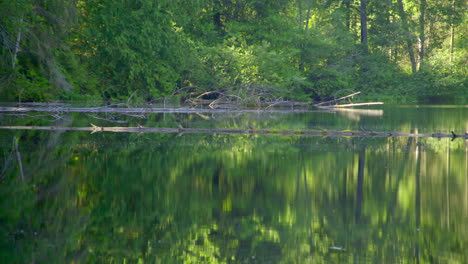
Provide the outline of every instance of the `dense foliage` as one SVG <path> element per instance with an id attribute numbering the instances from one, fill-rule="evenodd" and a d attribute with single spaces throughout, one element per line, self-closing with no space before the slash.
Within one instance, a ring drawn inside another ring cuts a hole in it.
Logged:
<path id="1" fill-rule="evenodd" d="M 111 1 L 107 0 L 28 0 L 14 1 L 0 0 L 0 99 L 4 101 L 45 101 L 55 99 L 84 99 L 88 98 L 119 99 L 138 98 L 148 100 L 173 94 L 185 87 L 197 87 L 203 90 L 230 90 L 241 96 L 249 92 L 267 94 L 271 96 L 300 100 L 318 100 L 331 97 L 339 90 L 359 90 L 379 99 L 408 100 L 444 98 L 449 99 L 457 98 L 462 101 L 467 99 L 467 6 L 464 0 L 360 0 L 158 0 Z"/>

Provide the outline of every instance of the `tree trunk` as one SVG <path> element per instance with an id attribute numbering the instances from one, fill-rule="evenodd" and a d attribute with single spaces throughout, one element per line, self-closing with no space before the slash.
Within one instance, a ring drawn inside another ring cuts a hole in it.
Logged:
<path id="1" fill-rule="evenodd" d="M 302 12 L 303 14 L 303 9 L 302 0 L 298 0 L 298 23 L 301 27 L 302 28 L 304 21 L 303 22 L 303 17 Z"/>
<path id="2" fill-rule="evenodd" d="M 366 13 L 367 5 L 366 0 L 361 0 L 360 16 L 361 26 L 361 42 L 367 50 L 367 11 Z"/>
<path id="3" fill-rule="evenodd" d="M 450 35 L 451 33 L 450 40 L 450 62 L 454 61 L 453 60 L 454 46 L 455 35 L 455 31 L 453 23 L 451 25 L 451 31 Z"/>
<path id="4" fill-rule="evenodd" d="M 455 35 L 455 31 L 453 18 L 452 16 L 450 27 L 450 62 L 454 61 L 453 60 L 454 46 Z M 452 12 L 455 12 L 455 0 L 452 0 Z"/>
<path id="5" fill-rule="evenodd" d="M 386 9 L 385 12 L 385 18 L 386 24 L 390 26 L 393 23 L 392 18 L 393 15 L 391 14 L 392 10 L 392 0 L 386 0 L 385 5 L 384 5 Z M 389 44 L 388 52 L 388 56 L 390 60 L 395 60 L 396 56 L 395 51 L 396 50 L 395 45 L 393 42 L 390 46 Z"/>
<path id="6" fill-rule="evenodd" d="M 349 31 L 351 28 L 351 11 L 352 13 L 351 6 L 351 0 L 344 0 L 343 3 L 343 5 L 346 11 L 345 12 L 346 26 Z"/>
<path id="7" fill-rule="evenodd" d="M 16 65 L 17 56 L 19 51 L 22 34 L 21 26 L 22 24 L 23 19 L 21 18 L 19 22 L 19 27 L 15 44 L 13 56 L 12 61 L 12 68 L 14 69 Z"/>
<path id="8" fill-rule="evenodd" d="M 398 6 L 398 12 L 400 13 L 400 17 L 402 21 L 402 25 L 406 36 L 405 37 L 406 40 L 409 57 L 411 64 L 412 72 L 415 73 L 417 69 L 416 61 L 414 53 L 412 40 L 411 33 L 409 29 L 409 26 L 405 11 L 404 10 L 404 6 L 402 0 L 398 0 L 397 2 Z"/>
<path id="9" fill-rule="evenodd" d="M 423 68 L 425 53 L 425 38 L 426 40 L 425 33 L 425 12 L 427 4 L 427 0 L 420 0 L 420 21 L 419 36 L 420 40 L 419 45 L 419 69 L 420 71 L 422 66 Z"/>
<path id="10" fill-rule="evenodd" d="M 312 5 L 312 1 L 310 1 L 308 7 L 307 6 L 307 11 L 305 25 L 305 30 L 308 30 L 309 28 L 309 24 L 311 16 Z"/>

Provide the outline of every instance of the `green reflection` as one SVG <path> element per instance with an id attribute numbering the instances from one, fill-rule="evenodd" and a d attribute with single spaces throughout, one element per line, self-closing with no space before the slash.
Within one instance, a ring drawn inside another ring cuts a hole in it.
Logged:
<path id="1" fill-rule="evenodd" d="M 2 159 L 4 163 L 1 174 L 0 212 L 1 258 L 10 263 L 325 263 L 466 263 L 468 244 L 468 168 L 467 141 L 427 138 L 316 138 L 273 136 L 122 134 L 90 134 L 81 132 L 6 132 L 2 131 Z M 300 116 L 295 123 L 289 118 L 257 120 L 239 118 L 219 121 L 216 125 L 243 127 L 246 123 L 268 126 L 307 126 L 312 122 L 325 123 L 308 116 Z M 13 136 L 17 137 L 26 179 L 22 183 L 12 142 Z M 411 120 L 394 121 L 403 127 L 416 128 Z M 172 122 L 155 118 L 152 122 Z M 74 118 L 73 123 L 86 122 Z M 205 126 L 205 121 L 195 124 Z"/>

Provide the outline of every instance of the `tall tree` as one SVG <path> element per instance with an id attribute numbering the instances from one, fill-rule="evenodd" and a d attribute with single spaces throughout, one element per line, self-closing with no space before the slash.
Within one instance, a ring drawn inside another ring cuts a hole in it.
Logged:
<path id="1" fill-rule="evenodd" d="M 424 63 L 426 39 L 425 32 L 425 15 L 427 3 L 427 0 L 420 0 L 420 7 L 419 28 L 419 70 L 420 70 Z"/>
<path id="2" fill-rule="evenodd" d="M 25 16 L 28 20 L 32 11 L 32 5 L 27 1 L 0 1 L 0 40 L 1 44 L 0 55 L 0 62 L 3 67 L 12 69 L 16 67 L 17 59 L 21 46 L 21 42 L 25 25 L 24 20 Z"/>
<path id="3" fill-rule="evenodd" d="M 345 10 L 346 27 L 349 29 L 351 28 L 351 16 L 352 12 L 351 3 L 352 0 L 343 0 L 342 4 Z"/>
<path id="4" fill-rule="evenodd" d="M 360 12 L 361 30 L 361 42 L 365 47 L 367 49 L 368 30 L 367 27 L 367 0 L 361 0 Z"/>
<path id="5" fill-rule="evenodd" d="M 59 92 L 70 91 L 72 87 L 66 73 L 67 69 L 64 65 L 69 64 L 73 56 L 69 49 L 69 36 L 71 28 L 76 25 L 76 0 L 58 1 L 60 0 L 38 1 L 26 0 L 24 1 L 0 1 L 0 39 L 2 47 L 0 54 L 0 62 L 6 69 L 10 69 L 7 75 L 11 77 L 1 86 L 14 90 L 3 91 L 10 94 L 25 90 L 24 86 L 30 83 L 36 88 L 36 95 L 40 97 L 48 90 L 55 90 Z M 22 80 L 23 84 L 15 84 L 14 80 Z"/>
<path id="6" fill-rule="evenodd" d="M 298 14 L 298 18 L 299 24 L 301 28 L 307 30 L 309 27 L 312 9 L 314 0 L 298 0 L 297 2 Z"/>
<path id="7" fill-rule="evenodd" d="M 455 25 L 453 15 L 452 16 L 452 17 L 450 20 L 450 60 L 452 63 L 453 59 L 454 48 L 455 36 Z M 454 12 L 455 14 L 455 0 L 452 0 L 452 6 L 451 4 L 452 10 L 452 15 Z"/>
<path id="8" fill-rule="evenodd" d="M 405 12 L 404 7 L 402 0 L 397 0 L 397 8 L 401 19 L 402 25 L 404 31 L 407 48 L 407 50 L 411 64 L 411 69 L 414 74 L 417 70 L 416 60 L 415 57 L 413 47 L 413 37 L 409 27 L 408 19 Z"/>

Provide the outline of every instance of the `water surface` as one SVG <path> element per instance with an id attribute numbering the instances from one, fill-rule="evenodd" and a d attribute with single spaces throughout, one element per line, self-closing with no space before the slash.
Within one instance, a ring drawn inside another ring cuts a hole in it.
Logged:
<path id="1" fill-rule="evenodd" d="M 8 263 L 416 263 L 468 263 L 468 143 L 463 139 L 412 138 L 404 137 L 373 138 L 284 135 L 250 135 L 127 133 L 92 133 L 81 131 L 50 131 L 0 130 L 0 140 L 2 164 L 0 172 L 0 257 Z M 186 127 L 191 128 L 308 129 L 427 133 L 464 133 L 468 131 L 468 108 L 461 106 L 380 106 L 368 110 L 331 113 L 281 113 L 275 112 L 123 115 L 113 114 L 58 114 L 37 113 L 19 116 L 1 114 L 1 125 L 51 126 L 84 127 L 91 123 L 102 126 Z"/>

